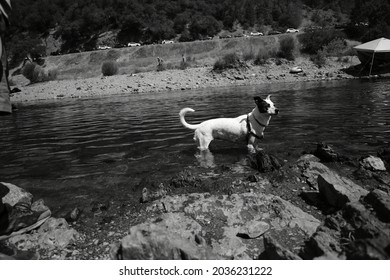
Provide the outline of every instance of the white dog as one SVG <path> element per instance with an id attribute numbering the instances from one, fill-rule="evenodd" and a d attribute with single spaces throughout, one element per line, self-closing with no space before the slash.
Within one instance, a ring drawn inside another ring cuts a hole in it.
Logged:
<path id="1" fill-rule="evenodd" d="M 195 130 L 194 139 L 198 144 L 198 148 L 202 151 L 208 150 L 210 142 L 215 139 L 228 140 L 228 141 L 246 143 L 250 153 L 256 152 L 255 145 L 256 140 L 263 138 L 265 129 L 269 123 L 272 115 L 277 115 L 279 111 L 270 99 L 270 95 L 269 94 L 265 100 L 259 97 L 254 97 L 256 106 L 250 113 L 234 118 L 221 118 L 211 119 L 195 125 L 193 124 L 188 124 L 185 120 L 185 116 L 187 112 L 194 112 L 194 110 L 190 108 L 184 108 L 179 112 L 180 120 L 184 127 Z"/>

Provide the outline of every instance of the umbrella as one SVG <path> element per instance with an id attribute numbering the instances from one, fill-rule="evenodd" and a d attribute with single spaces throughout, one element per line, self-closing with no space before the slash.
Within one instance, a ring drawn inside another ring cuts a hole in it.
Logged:
<path id="1" fill-rule="evenodd" d="M 354 49 L 358 51 L 359 54 L 359 52 L 366 53 L 372 53 L 372 57 L 371 62 L 370 71 L 369 75 L 371 75 L 372 68 L 374 60 L 374 57 L 376 53 L 390 53 L 390 40 L 382 37 L 378 39 L 371 41 L 365 43 L 354 47 Z"/>

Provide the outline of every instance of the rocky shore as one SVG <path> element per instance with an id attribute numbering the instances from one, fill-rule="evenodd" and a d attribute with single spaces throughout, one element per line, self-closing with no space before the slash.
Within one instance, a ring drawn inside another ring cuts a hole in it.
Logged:
<path id="1" fill-rule="evenodd" d="M 390 164 L 390 149 L 381 150 L 375 155 L 364 155 L 360 158 L 352 158 L 339 154 L 328 145 L 319 143 L 311 150 L 294 159 L 281 159 L 262 151 L 248 158 L 248 167 L 238 170 L 229 165 L 218 167 L 209 172 L 187 169 L 161 183 L 145 181 L 139 184 L 139 201 L 127 204 L 118 204 L 114 201 L 95 203 L 84 209 L 75 209 L 58 217 L 52 217 L 39 227 L 28 232 L 0 241 L 0 258 L 71 259 L 310 259 L 390 259 L 390 175 L 388 171 Z M 20 190 L 13 200 L 18 200 L 24 192 Z M 9 197 L 3 196 L 2 203 L 9 204 Z"/>
<path id="2" fill-rule="evenodd" d="M 146 92 L 152 92 L 185 90 L 201 88 L 206 88 L 247 85 L 255 85 L 279 82 L 290 83 L 309 81 L 317 81 L 343 79 L 352 79 L 357 77 L 348 73 L 348 69 L 360 64 L 356 57 L 349 57 L 342 62 L 335 58 L 329 58 L 327 64 L 319 69 L 307 58 L 300 57 L 293 61 L 283 60 L 279 62 L 271 59 L 263 66 L 248 65 L 246 69 L 236 69 L 218 73 L 212 71 L 212 67 L 198 67 L 181 70 L 175 69 L 120 75 L 71 80 L 58 80 L 40 83 L 32 84 L 21 75 L 11 77 L 11 83 L 17 92 L 13 93 L 11 98 L 14 103 L 42 100 L 69 98 L 85 98 L 96 96 L 119 94 L 134 94 Z M 290 73 L 290 69 L 297 66 L 304 71 L 300 73 Z"/>

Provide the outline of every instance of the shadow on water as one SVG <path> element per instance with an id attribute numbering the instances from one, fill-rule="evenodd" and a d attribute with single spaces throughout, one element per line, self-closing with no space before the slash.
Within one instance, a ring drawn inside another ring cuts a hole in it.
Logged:
<path id="1" fill-rule="evenodd" d="M 123 95 L 76 100 L 66 100 L 21 104 L 17 113 L 1 117 L 0 138 L 0 180 L 14 183 L 31 191 L 35 196 L 44 198 L 51 207 L 71 206 L 81 201 L 85 203 L 100 197 L 108 197 L 119 200 L 133 199 L 135 188 L 144 177 L 156 181 L 169 178 L 185 168 L 217 168 L 223 165 L 234 165 L 238 167 L 246 164 L 246 148 L 233 144 L 215 141 L 211 145 L 212 154 L 200 155 L 193 140 L 193 132 L 181 126 L 177 113 L 184 107 L 191 107 L 197 111 L 186 116 L 188 123 L 197 123 L 210 118 L 223 117 L 233 117 L 250 112 L 254 106 L 253 96 L 272 94 L 272 99 L 280 110 L 280 115 L 273 117 L 261 145 L 266 150 L 283 157 L 287 154 L 299 154 L 303 151 L 312 148 L 315 143 L 325 141 L 340 152 L 355 155 L 373 153 L 389 144 L 390 120 L 390 83 L 386 81 L 367 83 L 357 81 L 327 82 L 322 83 L 272 84 L 261 86 L 237 87 L 143 94 L 139 95 Z"/>

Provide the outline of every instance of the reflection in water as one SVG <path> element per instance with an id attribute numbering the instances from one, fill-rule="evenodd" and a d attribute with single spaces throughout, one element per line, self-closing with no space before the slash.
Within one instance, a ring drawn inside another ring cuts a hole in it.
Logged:
<path id="1" fill-rule="evenodd" d="M 231 143 L 214 141 L 211 145 L 212 153 L 199 153 L 193 140 L 193 131 L 183 128 L 179 122 L 178 113 L 182 107 L 191 107 L 197 111 L 188 115 L 188 122 L 195 123 L 218 117 L 233 117 L 250 112 L 254 106 L 253 96 L 272 94 L 272 99 L 280 110 L 280 114 L 272 118 L 261 145 L 265 149 L 277 154 L 298 153 L 313 146 L 316 142 L 325 141 L 341 152 L 359 155 L 373 153 L 389 144 L 390 104 L 390 83 L 386 81 L 371 83 L 356 81 L 267 85 L 252 87 L 235 87 L 187 91 L 116 96 L 77 100 L 65 100 L 25 105 L 20 103 L 18 112 L 10 116 L 2 116 L 0 130 L 0 179 L 18 184 L 29 189 L 34 189 L 37 197 L 58 197 L 57 203 L 61 204 L 64 197 L 100 195 L 99 191 L 114 197 L 120 187 L 130 194 L 129 187 L 145 177 L 168 178 L 185 167 L 208 168 L 224 164 L 245 164 L 246 148 Z"/>

